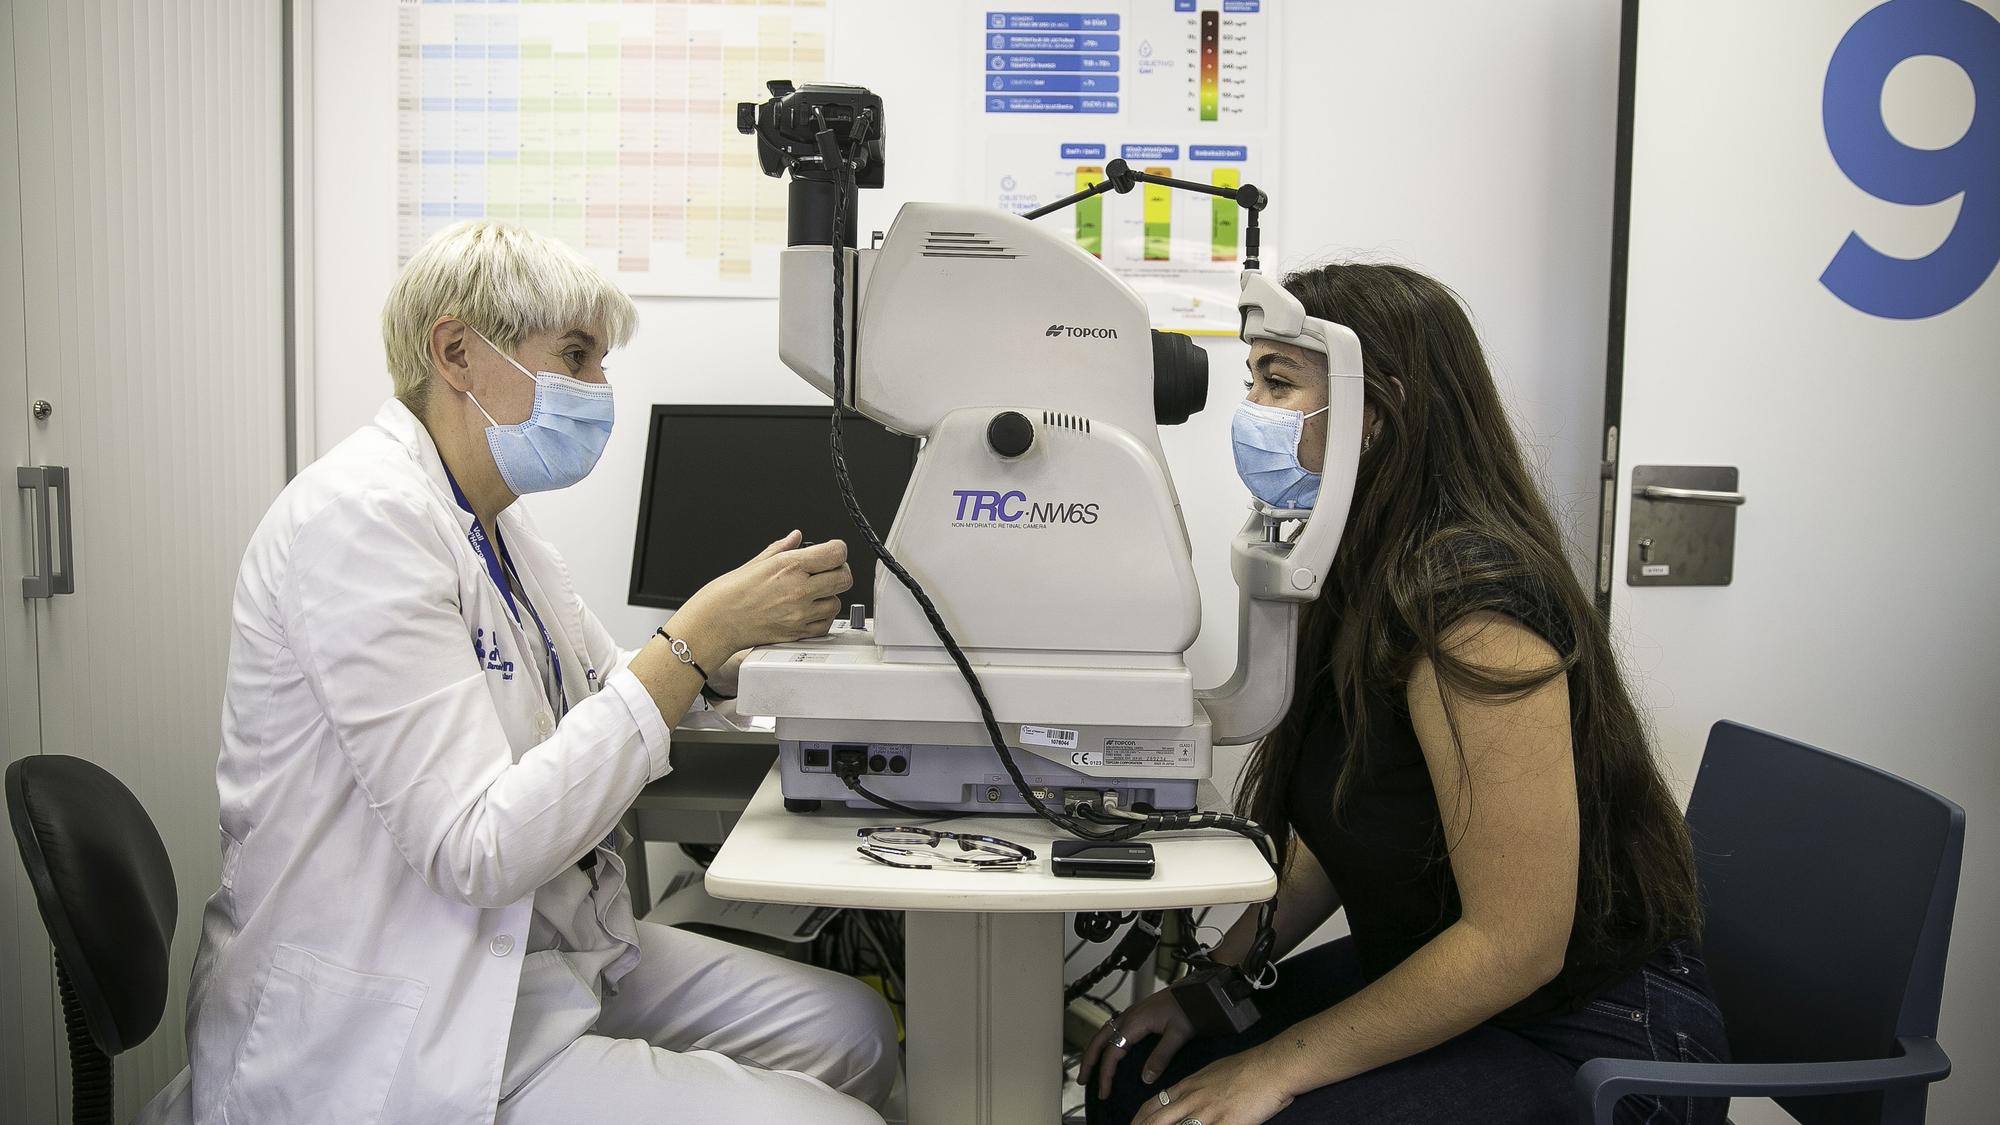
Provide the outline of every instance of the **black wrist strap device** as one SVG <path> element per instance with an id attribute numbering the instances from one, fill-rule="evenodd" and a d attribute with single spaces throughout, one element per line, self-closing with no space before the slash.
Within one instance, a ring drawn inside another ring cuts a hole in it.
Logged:
<path id="1" fill-rule="evenodd" d="M 1260 1017 L 1253 999 L 1254 988 L 1249 978 L 1234 966 L 1212 963 L 1206 967 L 1197 969 L 1168 986 L 1170 995 L 1199 1035 L 1226 1035 L 1245 1032 Z"/>

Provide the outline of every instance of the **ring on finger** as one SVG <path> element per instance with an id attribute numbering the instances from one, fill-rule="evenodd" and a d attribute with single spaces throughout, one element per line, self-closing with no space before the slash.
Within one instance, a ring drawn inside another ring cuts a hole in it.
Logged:
<path id="1" fill-rule="evenodd" d="M 1159 1091 L 1157 1096 L 1158 1104 L 1164 1107 L 1170 1104 L 1171 1098 L 1167 1090 L 1163 1090 Z"/>
<path id="2" fill-rule="evenodd" d="M 1128 1039 L 1122 1033 L 1116 1035 L 1111 1042 L 1111 1046 L 1121 1050 L 1126 1049 L 1129 1045 Z"/>
<path id="3" fill-rule="evenodd" d="M 1188 1117 L 1181 1120 L 1177 1125 L 1204 1125 L 1199 1118 Z"/>

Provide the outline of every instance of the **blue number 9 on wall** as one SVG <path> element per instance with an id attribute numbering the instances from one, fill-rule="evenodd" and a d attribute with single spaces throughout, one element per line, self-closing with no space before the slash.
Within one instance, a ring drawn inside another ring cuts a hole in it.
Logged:
<path id="1" fill-rule="evenodd" d="M 2000 262 L 2000 20 L 1967 0 L 1890 0 L 1862 14 L 1841 40 L 1828 63 L 1821 112 L 1827 145 L 1842 172 L 1860 189 L 1884 201 L 1913 206 L 1933 205 L 1963 195 L 1956 224 L 1935 251 L 1915 260 L 1886 255 L 1851 231 L 1820 277 L 1821 283 L 1847 305 L 1874 316 L 1913 320 L 1947 312 L 1978 291 Z M 1908 146 L 1891 135 L 1881 112 L 1881 93 L 1891 71 L 1905 59 L 1936 55 L 1961 67 L 1974 90 L 1974 116 L 1964 135 L 1946 148 L 1928 149 Z"/>

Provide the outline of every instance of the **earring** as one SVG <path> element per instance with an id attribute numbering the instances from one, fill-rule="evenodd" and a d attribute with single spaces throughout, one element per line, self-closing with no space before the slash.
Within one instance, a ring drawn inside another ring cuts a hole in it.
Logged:
<path id="1" fill-rule="evenodd" d="M 1373 431 L 1365 431 L 1360 449 L 1363 454 L 1367 453 L 1371 448 L 1375 435 Z"/>

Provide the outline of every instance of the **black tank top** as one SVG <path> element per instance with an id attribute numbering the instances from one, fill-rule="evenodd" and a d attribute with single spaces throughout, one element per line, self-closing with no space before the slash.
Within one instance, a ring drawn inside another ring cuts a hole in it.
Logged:
<path id="1" fill-rule="evenodd" d="M 1318 682 L 1288 799 L 1288 816 L 1298 837 L 1321 863 L 1345 907 L 1361 967 L 1370 980 L 1377 979 L 1460 918 L 1461 904 L 1448 860 L 1438 802 L 1402 689 L 1368 694 L 1365 748 L 1360 771 L 1351 780 L 1338 817 L 1331 808 L 1335 783 L 1348 756 L 1347 724 L 1324 678 Z M 1500 1024 L 1521 1024 L 1574 1009 L 1611 982 L 1638 969 L 1654 951 L 1636 939 L 1601 948 L 1580 948 L 1573 938 L 1559 976 L 1495 1019 Z M 1568 628 L 1544 609 L 1550 602 L 1519 592 L 1510 600 L 1514 616 L 1565 653 L 1572 643 Z"/>

